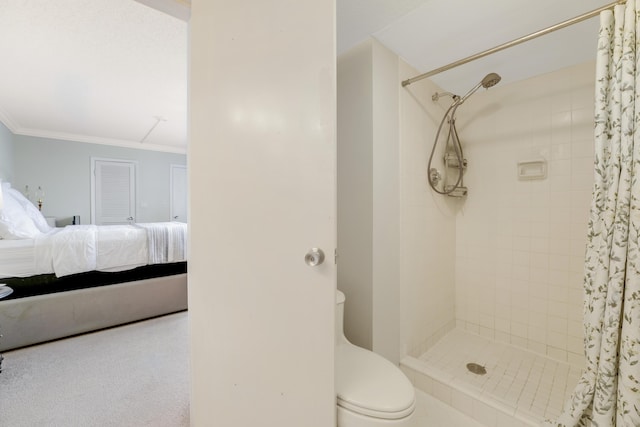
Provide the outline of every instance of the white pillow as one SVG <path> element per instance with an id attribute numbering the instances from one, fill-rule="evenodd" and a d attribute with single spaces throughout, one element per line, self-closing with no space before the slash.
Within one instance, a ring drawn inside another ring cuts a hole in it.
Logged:
<path id="1" fill-rule="evenodd" d="M 42 214 L 35 205 L 28 200 L 21 192 L 13 188 L 3 189 L 4 196 L 7 197 L 12 198 L 20 204 L 24 210 L 27 216 L 31 219 L 38 230 L 44 233 L 51 231 L 52 227 L 47 222 Z M 6 183 L 3 184 L 3 188 L 4 186 Z"/>
<path id="2" fill-rule="evenodd" d="M 31 239 L 42 234 L 31 219 L 26 213 L 22 205 L 7 193 L 11 186 L 6 186 L 4 182 L 2 186 L 3 198 L 3 206 L 0 212 L 0 238 L 7 239 Z"/>

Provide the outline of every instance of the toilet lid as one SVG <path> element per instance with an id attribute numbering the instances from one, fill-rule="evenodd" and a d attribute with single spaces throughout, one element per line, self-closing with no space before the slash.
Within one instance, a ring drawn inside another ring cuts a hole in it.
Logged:
<path id="1" fill-rule="evenodd" d="M 379 355 L 348 343 L 344 343 L 336 346 L 336 388 L 338 405 L 354 412 L 368 416 L 386 419 L 396 419 L 403 418 L 411 414 L 415 407 L 415 391 L 412 385 L 399 368 Z"/>

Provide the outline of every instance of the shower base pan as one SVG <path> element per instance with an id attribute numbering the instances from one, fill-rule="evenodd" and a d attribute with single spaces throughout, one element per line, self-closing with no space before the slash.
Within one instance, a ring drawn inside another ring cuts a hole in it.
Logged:
<path id="1" fill-rule="evenodd" d="M 417 388 L 433 396 L 484 424 L 488 427 L 519 427 L 538 426 L 546 419 L 553 419 L 559 415 L 564 404 L 579 380 L 581 368 L 565 363 L 507 344 L 495 342 L 460 329 L 454 329 L 418 358 L 407 356 L 401 361 L 401 368 Z"/>

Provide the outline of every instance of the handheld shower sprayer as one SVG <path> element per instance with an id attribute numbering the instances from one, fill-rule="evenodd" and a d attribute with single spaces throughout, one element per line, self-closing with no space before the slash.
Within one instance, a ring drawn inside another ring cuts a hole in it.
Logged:
<path id="1" fill-rule="evenodd" d="M 489 73 L 475 86 L 462 97 L 449 92 L 439 93 L 435 93 L 432 97 L 433 102 L 437 101 L 439 97 L 447 95 L 453 97 L 453 102 L 446 111 L 444 116 L 438 128 L 428 163 L 428 180 L 429 184 L 434 191 L 440 194 L 459 197 L 466 196 L 467 190 L 463 183 L 463 176 L 467 163 L 464 158 L 462 148 L 455 125 L 455 113 L 458 107 L 462 104 L 481 87 L 488 88 L 495 86 L 502 78 L 496 73 Z M 444 123 L 448 118 L 449 128 L 446 144 L 447 143 L 445 158 L 445 166 L 458 168 L 458 175 L 455 184 L 451 185 L 445 185 L 442 191 L 435 187 L 442 178 L 440 173 L 434 168 L 432 168 L 432 161 L 441 131 L 443 127 Z M 452 149 L 449 149 L 449 141 L 451 141 Z"/>
<path id="2" fill-rule="evenodd" d="M 458 100 L 458 105 L 462 104 L 467 99 L 472 95 L 481 87 L 487 89 L 494 86 L 501 80 L 501 76 L 495 73 L 490 73 L 484 77 L 480 82 L 462 97 Z"/>

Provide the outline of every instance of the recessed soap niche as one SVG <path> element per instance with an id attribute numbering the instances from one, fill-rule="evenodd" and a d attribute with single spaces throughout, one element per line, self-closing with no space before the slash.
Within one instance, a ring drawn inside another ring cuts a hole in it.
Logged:
<path id="1" fill-rule="evenodd" d="M 517 166 L 517 175 L 519 180 L 539 180 L 547 178 L 547 163 L 546 159 L 542 158 L 533 159 L 518 161 Z"/>

